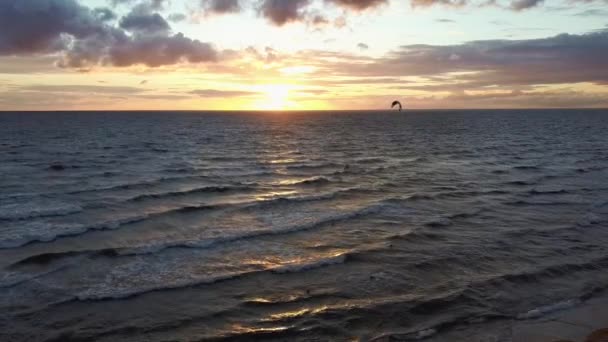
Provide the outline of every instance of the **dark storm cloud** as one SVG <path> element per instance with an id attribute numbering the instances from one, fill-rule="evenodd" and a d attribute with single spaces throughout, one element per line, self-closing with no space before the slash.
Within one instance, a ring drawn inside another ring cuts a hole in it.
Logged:
<path id="1" fill-rule="evenodd" d="M 115 44 L 109 49 L 107 57 L 110 64 L 121 67 L 139 64 L 143 64 L 150 67 L 155 67 L 174 64 L 185 61 L 192 63 L 208 62 L 217 60 L 217 53 L 210 44 L 191 39 L 180 33 L 173 35 L 140 35 L 122 42 Z"/>
<path id="2" fill-rule="evenodd" d="M 163 5 L 163 1 L 149 1 L 135 6 L 131 12 L 120 20 L 120 28 L 107 24 L 111 16 L 109 10 L 90 9 L 80 5 L 76 0 L 1 0 L 0 5 L 0 21 L 2 25 L 0 32 L 0 55 L 24 56 L 54 53 L 61 53 L 63 56 L 57 64 L 62 67 L 85 69 L 98 64 L 120 66 L 142 64 L 152 67 L 179 63 L 185 61 L 193 63 L 215 61 L 218 54 L 210 44 L 191 39 L 180 33 L 171 34 L 169 25 L 159 14 L 151 12 Z M 131 35 L 124 30 L 132 31 Z"/>
<path id="3" fill-rule="evenodd" d="M 58 64 L 62 67 L 85 68 L 99 64 L 123 67 L 141 64 L 151 67 L 176 64 L 181 62 L 198 63 L 216 61 L 217 53 L 210 44 L 191 39 L 180 33 L 173 35 L 165 34 L 138 34 L 130 36 L 121 35 L 108 37 L 99 40 L 93 39 L 78 41 L 71 50 L 67 51 L 64 57 Z"/>
<path id="4" fill-rule="evenodd" d="M 201 0 L 201 5 L 203 9 L 210 13 L 217 14 L 239 13 L 241 10 L 240 0 Z"/>
<path id="5" fill-rule="evenodd" d="M 158 32 L 169 31 L 170 27 L 166 20 L 162 16 L 157 13 L 151 13 L 151 14 L 136 12 L 131 12 L 120 20 L 120 27 L 128 31 Z"/>
<path id="6" fill-rule="evenodd" d="M 364 10 L 382 5 L 388 4 L 389 0 L 325 0 L 325 2 L 334 4 L 338 6 L 350 9 L 359 11 Z"/>
<path id="7" fill-rule="evenodd" d="M 1 0 L 0 5 L 0 55 L 44 53 L 59 51 L 66 48 L 69 42 L 62 34 L 68 34 L 78 39 L 88 37 L 104 31 L 104 25 L 101 20 L 91 13 L 89 9 L 80 5 L 74 0 Z"/>
<path id="8" fill-rule="evenodd" d="M 291 22 L 305 22 L 316 27 L 327 25 L 330 21 L 323 15 L 309 8 L 313 5 L 314 0 L 260 0 L 258 10 L 261 15 L 277 26 L 282 26 Z M 352 11 L 362 11 L 383 5 L 388 4 L 390 0 L 324 0 L 324 3 L 328 4 Z M 335 23 L 336 28 L 345 26 L 344 17 L 339 17 Z"/>
<path id="9" fill-rule="evenodd" d="M 120 27 L 128 31 L 132 31 L 152 33 L 157 32 L 167 32 L 170 30 L 170 26 L 166 20 L 158 13 L 156 11 L 160 9 L 158 6 L 162 6 L 163 1 L 153 1 L 149 2 L 144 2 L 137 5 L 125 16 L 120 21 Z"/>
<path id="10" fill-rule="evenodd" d="M 276 25 L 281 26 L 287 23 L 302 20 L 305 16 L 305 8 L 312 2 L 309 0 L 262 0 L 259 10 L 260 14 L 271 22 Z"/>

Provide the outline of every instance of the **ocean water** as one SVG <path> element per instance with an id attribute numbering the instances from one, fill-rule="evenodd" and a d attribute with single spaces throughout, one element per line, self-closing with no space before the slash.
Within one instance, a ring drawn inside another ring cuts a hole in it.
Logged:
<path id="1" fill-rule="evenodd" d="M 508 340 L 509 322 L 536 318 L 601 294 L 608 284 L 608 111 L 604 110 L 467 111 L 294 113 L 0 113 L 0 341 L 164 341 L 251 340 L 296 341 L 410 340 L 453 341 L 456 332 L 472 337 L 495 330 L 497 340 Z"/>

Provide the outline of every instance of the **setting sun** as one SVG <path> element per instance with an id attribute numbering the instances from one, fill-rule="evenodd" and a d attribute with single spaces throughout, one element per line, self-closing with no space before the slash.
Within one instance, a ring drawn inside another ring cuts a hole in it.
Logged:
<path id="1" fill-rule="evenodd" d="M 261 87 L 261 90 L 264 96 L 260 101 L 256 107 L 262 110 L 284 110 L 288 108 L 291 104 L 289 100 L 290 91 L 292 87 L 288 85 L 266 85 Z"/>

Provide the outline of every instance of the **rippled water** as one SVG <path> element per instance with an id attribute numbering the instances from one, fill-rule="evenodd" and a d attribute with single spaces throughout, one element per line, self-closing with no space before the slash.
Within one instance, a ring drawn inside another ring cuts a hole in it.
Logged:
<path id="1" fill-rule="evenodd" d="M 197 341 L 210 339 L 327 340 L 366 340 L 390 336 L 406 340 L 424 337 L 443 342 L 454 330 L 484 331 L 516 319 L 530 319 L 595 295 L 608 285 L 608 111 L 460 111 L 405 113 L 383 112 L 254 114 L 166 113 L 2 113 L 0 121 L 0 341 Z"/>

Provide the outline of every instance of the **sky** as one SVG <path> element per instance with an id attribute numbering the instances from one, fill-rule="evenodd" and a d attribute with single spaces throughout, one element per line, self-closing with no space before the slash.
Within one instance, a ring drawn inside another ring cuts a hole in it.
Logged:
<path id="1" fill-rule="evenodd" d="M 511 108 L 581 108 L 608 107 L 608 0 L 206 0 L 0 0 L 0 110 L 323 110 L 386 109 L 393 100 L 400 100 L 407 109 Z"/>

